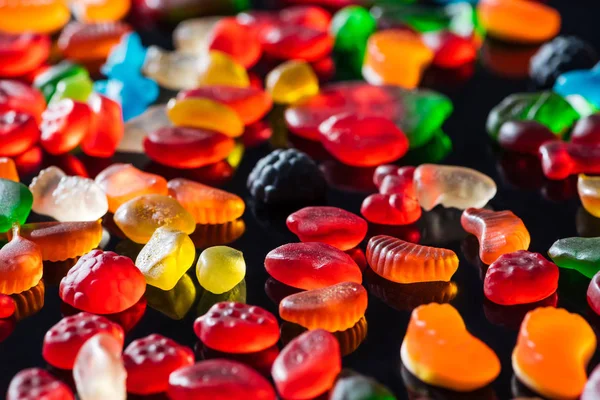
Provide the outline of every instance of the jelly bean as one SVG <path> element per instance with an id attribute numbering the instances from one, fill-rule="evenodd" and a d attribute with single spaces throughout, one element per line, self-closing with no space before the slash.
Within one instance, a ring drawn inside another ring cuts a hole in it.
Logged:
<path id="1" fill-rule="evenodd" d="M 471 168 L 428 164 L 423 164 L 414 171 L 414 183 L 418 199 L 422 208 L 429 211 L 439 204 L 447 208 L 452 207 L 463 209 L 471 207 L 479 208 L 485 206 L 495 195 L 497 190 L 496 185 L 492 179 L 486 175 Z"/>
<path id="2" fill-rule="evenodd" d="M 121 358 L 121 354 L 123 346 L 122 342 L 110 335 L 105 333 L 98 333 L 84 343 L 77 355 L 73 369 L 73 376 L 78 393 L 81 400 L 98 400 L 103 399 L 126 400 L 126 380 L 127 374 Z"/>
<path id="3" fill-rule="evenodd" d="M 245 203 L 240 197 L 234 194 L 192 181 L 182 178 L 179 178 L 168 181 L 168 191 L 169 195 L 179 201 L 180 204 L 193 215 L 197 224 L 221 224 L 236 220 L 243 215 L 245 208 Z"/>
<path id="4" fill-rule="evenodd" d="M 587 322 L 579 314 L 572 314 L 563 309 L 558 309 L 551 307 L 545 307 L 529 312 L 522 323 L 516 345 L 512 354 L 512 364 L 515 374 L 527 387 L 548 398 L 577 398 L 581 393 L 587 380 L 586 365 L 596 349 L 596 336 Z"/>
<path id="5" fill-rule="evenodd" d="M 231 137 L 237 137 L 243 135 L 244 124 L 232 108 L 212 100 L 205 98 L 187 98 L 185 99 L 172 99 L 167 105 L 167 115 L 174 125 L 198 128 L 211 130 L 219 132 Z"/>
<path id="6" fill-rule="evenodd" d="M 0 294 L 0 319 L 5 319 L 10 317 L 15 313 L 16 309 L 16 304 L 12 297 L 8 295 L 2 294 Z"/>
<path id="7" fill-rule="evenodd" d="M 449 304 L 431 304 L 420 306 L 413 311 L 401 348 L 401 358 L 404 365 L 410 372 L 427 384 L 461 392 L 473 391 L 489 384 L 499 375 L 501 367 L 499 359 L 490 347 L 467 331 L 465 324 L 457 310 Z"/>
<path id="8" fill-rule="evenodd" d="M 593 177 L 580 174 L 578 178 L 577 188 L 580 199 L 585 210 L 596 217 L 600 217 L 600 177 Z"/>
<path id="9" fill-rule="evenodd" d="M 180 231 L 166 226 L 162 226 L 155 230 L 150 239 L 142 249 L 135 261 L 135 265 L 143 274 L 148 284 L 159 288 L 166 291 L 173 289 L 179 280 L 192 265 L 194 260 L 195 254 L 194 244 L 188 235 Z"/>
<path id="10" fill-rule="evenodd" d="M 65 99 L 49 105 L 42 115 L 41 132 L 41 143 L 45 150 L 51 154 L 57 155 L 69 152 L 78 146 L 88 133 L 93 120 L 93 116 L 89 106 L 86 104 L 74 101 L 70 99 Z"/>
<path id="11" fill-rule="evenodd" d="M 234 143 L 233 139 L 217 132 L 203 129 L 194 128 L 172 127 L 164 127 L 150 133 L 144 140 L 143 145 L 148 157 L 159 163 L 176 168 L 196 168 L 217 162 L 227 157 L 234 147 Z"/>
<path id="12" fill-rule="evenodd" d="M 194 354 L 191 349 L 159 334 L 154 334 L 135 340 L 123 351 L 123 361 L 127 374 L 127 392 L 143 395 L 166 392 L 169 386 L 169 375 L 177 370 L 194 364 Z"/>
<path id="13" fill-rule="evenodd" d="M 35 77 L 34 83 L 34 87 L 39 89 L 43 94 L 46 100 L 49 101 L 52 97 L 56 89 L 58 82 L 66 78 L 73 77 L 89 77 L 89 73 L 84 67 L 67 62 L 66 60 L 47 69 Z"/>
<path id="14" fill-rule="evenodd" d="M 3 246 L 0 250 L 0 294 L 6 294 L 21 293 L 37 285 L 42 277 L 43 272 L 41 252 L 39 246 L 32 242 L 19 236 L 18 228 L 9 243 Z"/>
<path id="15" fill-rule="evenodd" d="M 90 107 L 94 114 L 95 123 L 81 142 L 81 149 L 88 155 L 95 157 L 110 157 L 114 154 L 119 143 L 124 135 L 124 126 L 121 107 L 118 103 L 105 96 L 95 94 L 90 97 L 89 102 Z"/>
<path id="16" fill-rule="evenodd" d="M 40 131 L 37 126 L 36 120 L 33 116 L 19 112 L 13 111 L 8 111 L 4 113 L 0 112 L 0 155 L 5 156 L 16 156 L 23 153 L 32 147 L 40 138 Z"/>
<path id="17" fill-rule="evenodd" d="M 306 291 L 291 295 L 283 299 L 279 305 L 279 314 L 282 319 L 305 327 L 309 329 L 317 329 L 321 328 L 332 332 L 344 330 L 350 328 L 364 315 L 368 300 L 366 291 L 362 285 L 352 282 L 344 282 L 332 286 Z"/>
<path id="18" fill-rule="evenodd" d="M 203 344 L 213 349 L 229 353 L 251 353 L 264 350 L 276 344 L 279 339 L 279 328 L 277 320 L 271 313 L 259 307 L 233 302 L 219 302 L 212 306 L 207 313 L 197 319 L 194 324 L 194 331 Z"/>
<path id="19" fill-rule="evenodd" d="M 261 400 L 275 400 L 276 396 L 274 390 L 266 379 L 257 372 L 243 364 L 223 359 L 216 359 L 199 362 L 191 366 L 178 369 L 169 376 L 168 398 L 175 400 L 185 400 L 189 399 L 202 400 L 227 400 L 237 398 Z"/>
<path id="20" fill-rule="evenodd" d="M 367 234 L 367 223 L 361 218 L 354 214 L 339 208 L 321 206 L 323 207 L 307 207 L 293 213 L 288 216 L 286 222 L 288 229 L 298 236 L 302 242 L 319 242 L 328 244 L 344 251 L 357 247 Z"/>
<path id="21" fill-rule="evenodd" d="M 214 25 L 208 41 L 208 49 L 220 51 L 231 56 L 236 61 L 245 68 L 249 68 L 255 65 L 260 58 L 262 53 L 262 48 L 258 39 L 248 27 L 239 23 L 235 18 L 223 18 Z"/>
<path id="22" fill-rule="evenodd" d="M 33 201 L 33 197 L 28 188 L 20 183 L 5 179 L 0 179 L 0 232 L 5 232 L 11 229 L 14 223 L 23 224 L 26 220 L 32 208 Z"/>
<path id="23" fill-rule="evenodd" d="M 54 94 L 50 99 L 49 104 L 55 103 L 63 99 L 71 99 L 80 102 L 85 103 L 93 92 L 93 82 L 89 76 L 90 75 L 74 75 L 76 76 L 67 77 L 57 82 Z"/>
<path id="24" fill-rule="evenodd" d="M 282 351 L 274 362 L 272 369 L 272 376 L 278 391 L 283 398 L 305 399 L 314 398 L 330 389 L 333 385 L 337 376 L 341 370 L 341 357 L 339 343 L 331 333 L 320 329 L 304 333 L 290 342 Z"/>
<path id="25" fill-rule="evenodd" d="M 144 277 L 129 258 L 120 256 L 113 252 L 105 252 L 101 250 L 93 250 L 80 258 L 77 263 L 62 280 L 60 284 L 59 295 L 64 302 L 78 309 L 92 313 L 101 314 L 110 314 L 123 311 L 137 303 L 144 293 L 146 285 Z"/>
<path id="26" fill-rule="evenodd" d="M 201 286 L 212 293 L 219 294 L 229 291 L 236 286 L 239 282 L 243 280 L 246 272 L 246 266 L 242 252 L 236 250 L 226 246 L 216 246 L 205 249 L 199 256 L 196 267 L 196 275 Z"/>
<path id="27" fill-rule="evenodd" d="M 195 222 L 193 216 L 187 211 L 183 207 L 177 200 L 167 196 L 154 194 L 140 196 L 128 201 L 120 206 L 114 214 L 114 221 L 127 237 L 137 243 L 147 244 L 153 234 L 159 227 L 164 226 L 178 230 L 189 235 L 195 230 Z"/>
<path id="28" fill-rule="evenodd" d="M 102 189 L 105 193 L 107 198 L 110 212 L 114 213 L 120 205 L 138 196 L 148 194 L 156 194 L 165 195 L 168 193 L 167 186 L 167 181 L 161 176 L 141 171 L 132 165 L 128 164 L 116 163 L 105 169 L 96 176 L 95 181 Z"/>
<path id="29" fill-rule="evenodd" d="M 64 57 L 70 60 L 84 62 L 103 60 L 107 58 L 112 48 L 120 42 L 122 36 L 130 31 L 131 28 L 126 24 L 121 22 L 111 23 L 88 24 L 76 22 L 72 22 L 65 27 L 58 39 L 58 47 Z"/>
<path id="30" fill-rule="evenodd" d="M 0 113 L 4 113 L 9 111 L 13 111 L 26 114 L 33 116 L 35 120 L 39 122 L 42 114 L 46 107 L 44 96 L 38 90 L 18 81 L 10 80 L 0 80 Z"/>
<path id="31" fill-rule="evenodd" d="M 43 393 L 45 398 L 49 399 L 74 400 L 75 398 L 68 386 L 45 370 L 38 368 L 29 368 L 21 371 L 13 377 L 8 388 L 6 400 L 24 400 L 28 399 L 30 394 L 37 393 Z"/>
<path id="32" fill-rule="evenodd" d="M 24 75 L 34 71 L 48 59 L 50 52 L 50 47 L 51 43 L 50 38 L 46 35 L 27 33 L 18 34 L 0 33 L 0 57 L 3 61 L 0 67 L 0 76 L 5 77 L 16 77 Z"/>
<path id="33" fill-rule="evenodd" d="M 316 61 L 322 59 L 330 53 L 333 47 L 333 38 L 326 32 L 298 25 L 281 25 L 279 26 L 274 26 L 267 30 L 262 37 L 263 50 L 265 54 L 274 58 L 288 60 L 294 59 L 308 61 Z"/>
<path id="34" fill-rule="evenodd" d="M 18 0 L 0 4 L 0 30 L 11 33 L 24 33 L 28 32 L 39 33 L 51 33 L 56 31 L 63 27 L 70 19 L 70 13 L 67 4 L 58 0 Z"/>
<path id="35" fill-rule="evenodd" d="M 179 23 L 174 30 L 172 35 L 175 49 L 181 52 L 191 54 L 200 54 L 206 52 L 208 49 L 209 41 L 214 28 L 223 18 L 222 16 L 203 16 L 198 18 L 187 19 Z"/>
<path id="36" fill-rule="evenodd" d="M 535 121 L 526 121 L 507 121 L 500 126 L 497 139 L 500 146 L 505 149 L 521 153 L 537 155 L 540 146 L 547 141 L 555 140 L 556 137 L 549 128 Z"/>
<path id="37" fill-rule="evenodd" d="M 77 355 L 81 348 L 87 340 L 99 333 L 105 333 L 111 336 L 123 345 L 124 333 L 122 328 L 104 317 L 91 314 L 85 312 L 81 312 L 72 316 L 65 317 L 47 331 L 44 337 L 42 354 L 45 360 L 50 364 L 55 367 L 66 370 L 73 369 Z"/>
<path id="38" fill-rule="evenodd" d="M 548 178 L 554 180 L 566 179 L 569 175 L 581 173 L 596 173 L 600 172 L 598 161 L 600 158 L 600 145 L 594 145 L 575 143 L 567 143 L 556 140 L 547 142 L 540 146 L 539 151 L 543 173 Z"/>
<path id="39" fill-rule="evenodd" d="M 478 238 L 480 246 L 479 254 L 481 259 L 484 263 L 489 265 L 498 259 L 502 255 L 521 250 L 527 250 L 530 243 L 530 235 L 522 220 L 510 211 L 493 211 L 484 209 L 468 208 L 463 213 L 461 217 L 461 224 L 466 231 L 473 234 Z"/>
<path id="40" fill-rule="evenodd" d="M 78 20 L 88 24 L 92 24 L 117 21 L 125 17 L 129 10 L 131 5 L 131 0 L 76 0 L 72 2 L 71 7 L 74 15 Z"/>
<path id="41" fill-rule="evenodd" d="M 538 302 L 552 295 L 557 290 L 559 273 L 558 268 L 554 263 L 548 261 L 540 254 L 521 250 L 512 253 L 504 254 L 491 264 L 487 270 L 484 281 L 484 292 L 487 298 L 496 304 L 507 305 L 512 305 Z"/>
<path id="42" fill-rule="evenodd" d="M 583 400 L 593 400 L 600 395 L 600 374 L 600 370 L 597 366 L 591 373 L 582 393 L 580 399 Z"/>
<path id="43" fill-rule="evenodd" d="M 355 373 L 350 370 L 342 370 L 342 372 L 336 381 L 330 393 L 330 400 L 396 400 L 396 398 L 388 388 L 371 378 Z"/>
<path id="44" fill-rule="evenodd" d="M 318 78 L 311 66 L 307 62 L 292 60 L 282 64 L 270 71 L 266 78 L 266 88 L 275 102 L 282 104 L 293 104 L 306 97 L 309 97 L 317 94 L 319 90 L 319 83 Z"/>
<path id="45" fill-rule="evenodd" d="M 477 49 L 473 39 L 462 37 L 450 31 L 439 31 L 426 33 L 422 37 L 424 44 L 434 52 L 434 57 L 432 61 L 432 65 L 443 68 L 456 68 L 462 66 L 475 60 L 477 56 Z"/>
<path id="46" fill-rule="evenodd" d="M 550 257 L 559 267 L 564 268 L 577 270 L 586 277 L 591 279 L 600 269 L 600 253 L 597 249 L 600 242 L 600 238 L 591 238 L 574 237 L 557 240 L 548 251 Z"/>

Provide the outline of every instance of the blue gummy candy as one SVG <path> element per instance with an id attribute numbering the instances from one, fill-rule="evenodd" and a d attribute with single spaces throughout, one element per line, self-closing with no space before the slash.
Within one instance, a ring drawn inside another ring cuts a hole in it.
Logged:
<path id="1" fill-rule="evenodd" d="M 564 97 L 572 95 L 578 95 L 586 99 L 586 100 L 597 108 L 600 108 L 600 62 L 593 69 L 587 70 L 579 70 L 566 72 L 559 76 L 553 88 L 554 91 Z"/>

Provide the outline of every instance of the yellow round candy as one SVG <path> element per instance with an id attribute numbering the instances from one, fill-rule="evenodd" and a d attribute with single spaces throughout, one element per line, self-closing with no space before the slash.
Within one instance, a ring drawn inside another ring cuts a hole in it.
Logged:
<path id="1" fill-rule="evenodd" d="M 305 97 L 309 97 L 315 95 L 319 92 L 319 85 L 318 78 L 312 68 L 308 63 L 301 61 L 288 61 L 278 66 L 269 73 L 266 78 L 266 88 L 276 103 L 287 104 L 292 104 Z"/>
<path id="2" fill-rule="evenodd" d="M 244 131 L 244 125 L 236 112 L 230 107 L 215 101 L 204 98 L 188 98 L 184 99 L 171 99 L 167 105 L 167 115 L 174 125 L 207 129 L 222 133 L 230 137 L 238 137 L 242 135 Z"/>
<path id="3" fill-rule="evenodd" d="M 196 266 L 196 272 L 198 280 L 201 286 L 212 293 L 219 294 L 229 291 L 239 283 L 245 277 L 246 267 L 242 252 L 226 246 L 215 246 L 207 249 L 201 253 Z"/>
<path id="4" fill-rule="evenodd" d="M 241 87 L 247 87 L 251 84 L 247 72 L 243 66 L 238 63 L 231 57 L 223 52 L 215 51 L 210 51 L 200 59 L 199 65 L 198 86 L 204 86 L 219 85 Z"/>

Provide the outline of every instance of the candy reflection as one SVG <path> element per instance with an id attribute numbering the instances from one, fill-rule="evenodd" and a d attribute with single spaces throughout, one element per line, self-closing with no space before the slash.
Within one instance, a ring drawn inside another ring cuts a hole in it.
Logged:
<path id="1" fill-rule="evenodd" d="M 145 297 L 142 297 L 137 303 L 125 310 L 118 313 L 108 314 L 102 314 L 101 316 L 121 326 L 126 333 L 132 330 L 139 322 L 145 313 L 147 306 L 147 301 Z M 80 313 L 82 311 L 64 302 L 62 302 L 60 307 L 63 317 L 71 316 Z"/>
<path id="2" fill-rule="evenodd" d="M 220 186 L 231 180 L 235 171 L 235 169 L 226 160 L 222 160 L 215 163 L 192 169 L 179 169 L 166 166 L 153 162 L 150 163 L 144 170 L 161 176 L 168 180 L 179 178 L 183 178 L 198 182 L 212 186 Z"/>
<path id="3" fill-rule="evenodd" d="M 245 279 L 244 279 L 229 291 L 219 294 L 215 294 L 201 287 L 201 292 L 196 311 L 196 316 L 202 316 L 215 304 L 221 302 L 231 302 L 246 303 L 247 292 Z"/>
<path id="4" fill-rule="evenodd" d="M 270 140 L 273 133 L 271 126 L 265 121 L 259 121 L 245 127 L 244 133 L 242 137 L 242 141 L 243 145 L 247 148 L 253 148 L 257 147 Z"/>
<path id="5" fill-rule="evenodd" d="M 223 224 L 219 224 L 211 225 L 207 224 L 203 225 L 196 225 L 196 229 L 190 236 L 190 237 L 196 248 L 203 248 L 221 245 L 225 245 L 234 242 L 242 236 L 245 231 L 245 224 L 242 218 Z"/>
<path id="6" fill-rule="evenodd" d="M 463 211 L 455 208 L 447 208 L 439 206 L 428 212 L 424 212 L 417 223 L 421 228 L 422 236 L 421 243 L 427 245 L 442 245 L 461 240 L 465 238 L 467 234 L 462 227 L 460 220 Z"/>
<path id="7" fill-rule="evenodd" d="M 17 321 L 21 320 L 34 315 L 42 309 L 44 305 L 45 291 L 45 286 L 43 281 L 40 281 L 37 285 L 28 290 L 18 294 L 11 295 L 16 304 L 16 308 L 14 316 Z"/>
<path id="8" fill-rule="evenodd" d="M 442 161 L 451 153 L 453 147 L 451 138 L 440 129 L 427 143 L 420 147 L 412 149 L 402 158 L 402 163 L 408 165 L 418 165 L 426 163 L 438 163 Z"/>
<path id="9" fill-rule="evenodd" d="M 477 238 L 473 235 L 469 235 L 461 242 L 461 250 L 467 261 L 477 272 L 481 280 L 483 281 L 487 272 L 489 266 L 482 261 L 479 256 L 479 242 Z"/>
<path id="10" fill-rule="evenodd" d="M 483 307 L 486 318 L 492 324 L 505 327 L 514 330 L 518 330 L 526 314 L 530 311 L 540 307 L 556 307 L 558 302 L 558 295 L 555 291 L 552 295 L 545 299 L 534 303 L 506 306 L 496 304 L 486 299 L 484 299 Z"/>
<path id="11" fill-rule="evenodd" d="M 13 317 L 5 319 L 0 319 L 0 343 L 4 342 L 7 338 L 11 335 L 15 328 L 17 323 L 15 318 Z"/>
<path id="12" fill-rule="evenodd" d="M 264 288 L 265 292 L 269 298 L 275 305 L 279 305 L 280 302 L 286 297 L 293 294 L 301 292 L 302 290 L 287 285 L 271 277 L 266 280 Z"/>
<path id="13" fill-rule="evenodd" d="M 367 237 L 370 237 L 380 235 L 385 235 L 390 236 L 413 243 L 419 243 L 421 239 L 421 234 L 419 228 L 417 224 L 401 225 L 384 225 L 369 223 Z"/>
<path id="14" fill-rule="evenodd" d="M 66 276 L 69 271 L 78 261 L 79 257 L 76 257 L 65 260 L 52 262 L 53 261 L 43 261 L 43 278 L 46 285 L 53 286 L 58 286 L 63 277 Z"/>
<path id="15" fill-rule="evenodd" d="M 527 387 L 513 374 L 511 381 L 511 389 L 512 395 L 520 399 L 525 400 L 529 399 L 530 400 L 541 400 L 541 396 Z"/>
<path id="16" fill-rule="evenodd" d="M 271 368 L 273 363 L 279 354 L 279 348 L 275 345 L 261 351 L 250 353 L 241 353 L 237 354 L 221 352 L 210 348 L 199 342 L 197 348 L 200 357 L 205 360 L 212 359 L 222 359 L 222 358 L 236 361 L 249 366 L 256 370 L 265 376 L 270 376 Z"/>
<path id="17" fill-rule="evenodd" d="M 578 236 L 585 237 L 596 237 L 600 236 L 600 219 L 595 217 L 585 210 L 584 206 L 580 206 L 577 211 L 575 221 Z"/>
<path id="18" fill-rule="evenodd" d="M 481 58 L 484 66 L 496 75 L 507 78 L 515 79 L 519 79 L 528 77 L 530 60 L 538 50 L 540 46 L 535 46 L 513 45 L 504 43 L 491 39 L 486 39 L 481 49 Z"/>
<path id="19" fill-rule="evenodd" d="M 117 243 L 115 247 L 115 251 L 117 254 L 125 256 L 135 261 L 137 257 L 141 251 L 144 246 L 143 244 L 136 243 L 128 239 L 124 239 Z"/>
<path id="20" fill-rule="evenodd" d="M 345 253 L 349 255 L 359 267 L 362 272 L 364 272 L 367 266 L 367 262 L 365 254 L 363 250 L 357 247 L 349 250 L 346 250 Z"/>
<path id="21" fill-rule="evenodd" d="M 197 296 L 197 290 L 190 276 L 185 273 L 177 283 L 174 288 L 168 291 L 164 291 L 152 286 L 147 286 L 145 297 L 147 300 L 148 306 L 165 315 L 169 318 L 175 320 L 180 320 L 184 318 L 190 310 Z"/>

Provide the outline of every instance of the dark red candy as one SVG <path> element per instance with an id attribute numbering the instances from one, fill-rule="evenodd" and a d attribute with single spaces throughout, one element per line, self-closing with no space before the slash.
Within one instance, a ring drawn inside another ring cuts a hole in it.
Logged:
<path id="1" fill-rule="evenodd" d="M 342 250 L 346 250 L 354 248 L 363 240 L 366 234 L 368 226 L 365 220 L 354 214 L 336 207 L 329 207 L 322 206 L 318 207 L 306 207 L 289 215 L 286 221 L 287 227 L 303 242 L 319 242 L 328 244 Z"/>
<path id="2" fill-rule="evenodd" d="M 355 262 L 359 267 L 362 272 L 364 272 L 366 268 L 367 264 L 367 262 L 365 254 L 363 250 L 357 247 L 349 250 L 344 251 L 355 261 Z"/>
<path id="3" fill-rule="evenodd" d="M 391 164 L 385 164 L 377 167 L 374 172 L 373 177 L 373 182 L 377 188 L 379 188 L 384 178 L 389 175 L 395 175 L 399 168 L 398 166 Z"/>
<path id="4" fill-rule="evenodd" d="M 337 376 L 341 370 L 341 357 L 339 344 L 336 338 L 330 333 L 321 329 L 307 331 L 291 341 L 281 352 L 275 361 L 272 368 L 272 376 L 278 391 L 284 399 L 311 399 L 325 392 L 331 388 Z"/>
<path id="5" fill-rule="evenodd" d="M 433 65 L 444 68 L 456 68 L 468 63 L 474 61 L 477 55 L 477 50 L 474 43 L 471 39 L 463 37 L 449 31 L 438 31 L 426 33 L 422 36 L 425 45 L 431 49 L 434 53 Z"/>
<path id="6" fill-rule="evenodd" d="M 260 58 L 262 53 L 262 48 L 257 35 L 254 30 L 249 27 L 239 23 L 235 18 L 223 18 L 213 27 L 208 45 L 209 49 L 220 51 L 229 55 L 240 64 L 247 69 L 255 65 Z"/>
<path id="7" fill-rule="evenodd" d="M 45 360 L 51 365 L 58 368 L 68 370 L 72 369 L 77 355 L 80 349 L 87 340 L 98 333 L 105 333 L 111 335 L 121 343 L 124 341 L 124 333 L 121 327 L 104 317 L 83 312 L 64 318 L 48 330 L 44 338 L 42 353 Z"/>
<path id="8" fill-rule="evenodd" d="M 0 112 L 0 156 L 5 156 L 12 157 L 23 153 L 33 146 L 40 139 L 40 132 L 36 122 L 33 116 L 21 112 L 13 111 L 7 111 L 5 112 Z"/>
<path id="9" fill-rule="evenodd" d="M 74 101 L 70 99 L 64 99 L 49 105 L 42 115 L 41 132 L 41 142 L 42 146 L 48 153 L 56 155 L 63 154 L 76 148 L 88 133 L 93 120 L 93 116 L 89 106 L 84 103 Z"/>
<path id="10" fill-rule="evenodd" d="M 361 213 L 369 222 L 386 225 L 405 225 L 410 224 L 418 220 L 421 216 L 422 212 L 418 200 L 414 197 L 404 193 L 390 195 L 374 194 L 367 197 L 363 202 L 361 208 Z"/>
<path id="11" fill-rule="evenodd" d="M 399 167 L 391 165 L 383 165 L 378 167 L 375 171 L 373 179 L 381 194 L 385 194 L 389 195 L 406 193 L 408 195 L 416 198 L 416 194 L 413 181 L 414 173 L 416 168 L 411 166 Z"/>
<path id="12" fill-rule="evenodd" d="M 513 305 L 531 303 L 545 299 L 554 293 L 558 287 L 559 270 L 557 265 L 547 260 L 540 254 L 522 250 L 502 255 L 490 265 L 486 273 L 484 281 L 484 293 L 489 300 L 497 304 L 506 305 Z"/>
<path id="13" fill-rule="evenodd" d="M 0 76 L 5 77 L 15 77 L 27 74 L 38 68 L 49 57 L 51 43 L 50 38 L 46 35 L 30 33 L 14 34 L 0 32 L 0 60 L 3 60 L 0 64 Z"/>
<path id="14" fill-rule="evenodd" d="M 194 332 L 206 346 L 216 350 L 231 353 L 248 353 L 260 351 L 272 346 L 279 340 L 279 329 L 277 319 L 269 312 L 257 306 L 252 306 L 241 303 L 231 302 L 221 302 L 212 306 L 207 313 L 197 319 L 194 324 Z"/>
<path id="15" fill-rule="evenodd" d="M 275 392 L 270 384 L 264 377 L 254 370 L 241 363 L 222 359 L 214 359 L 197 363 L 191 366 L 182 368 L 172 373 L 169 378 L 168 396 L 172 400 L 230 400 L 234 399 L 271 400 L 276 400 Z"/>
<path id="16" fill-rule="evenodd" d="M 333 47 L 333 38 L 326 32 L 297 25 L 291 25 L 284 24 L 267 29 L 262 38 L 263 49 L 266 54 L 274 58 L 287 60 L 296 59 L 308 61 L 316 61 L 321 59 L 330 54 Z"/>
<path id="17" fill-rule="evenodd" d="M 331 20 L 331 14 L 322 8 L 320 7 L 309 5 L 299 5 L 301 6 L 296 6 L 285 8 L 279 12 L 279 18 L 282 24 L 298 25 L 322 31 L 328 31 Z"/>
<path id="18" fill-rule="evenodd" d="M 267 122 L 263 121 L 259 121 L 246 126 L 244 133 L 241 139 L 243 144 L 247 148 L 252 148 L 260 145 L 264 143 L 269 140 L 272 136 L 273 132 L 271 125 Z"/>
<path id="19" fill-rule="evenodd" d="M 600 272 L 594 275 L 589 284 L 587 292 L 587 299 L 588 303 L 592 309 L 596 314 L 600 315 Z"/>
<path id="20" fill-rule="evenodd" d="M 46 107 L 45 99 L 40 91 L 25 84 L 18 81 L 10 80 L 0 80 L 0 113 L 11 111 L 18 111 L 33 116 L 38 123 L 41 119 L 41 116 Z"/>
<path id="21" fill-rule="evenodd" d="M 545 126 L 535 121 L 508 121 L 501 125 L 498 135 L 498 142 L 501 147 L 507 150 L 522 153 L 537 155 L 540 146 L 545 142 L 551 140 L 555 140 L 556 136 Z"/>
<path id="22" fill-rule="evenodd" d="M 589 144 L 593 144 L 595 145 L 600 144 L 600 112 L 580 119 L 575 125 L 571 133 L 571 141 L 574 143 Z"/>
<path id="23" fill-rule="evenodd" d="M 124 135 L 124 125 L 121 107 L 118 103 L 111 99 L 102 95 L 95 94 L 89 101 L 90 106 L 93 113 L 92 119 L 93 123 L 81 143 L 81 148 L 85 154 L 95 157 L 111 157 L 115 152 L 117 147 Z"/>
<path id="24" fill-rule="evenodd" d="M 15 302 L 11 296 L 3 294 L 0 294 L 0 319 L 8 318 L 12 316 L 15 312 L 16 306 Z"/>
<path id="25" fill-rule="evenodd" d="M 21 371 L 13 377 L 9 386 L 6 400 L 74 400 L 74 395 L 67 385 L 62 382 L 43 369 L 37 368 L 29 368 Z"/>
<path id="26" fill-rule="evenodd" d="M 169 376 L 172 372 L 186 366 L 193 365 L 195 360 L 193 351 L 189 348 L 181 345 L 170 339 L 157 334 L 153 334 L 133 341 L 123 352 L 123 360 L 127 375 L 127 392 L 143 395 L 166 392 L 168 388 Z"/>

